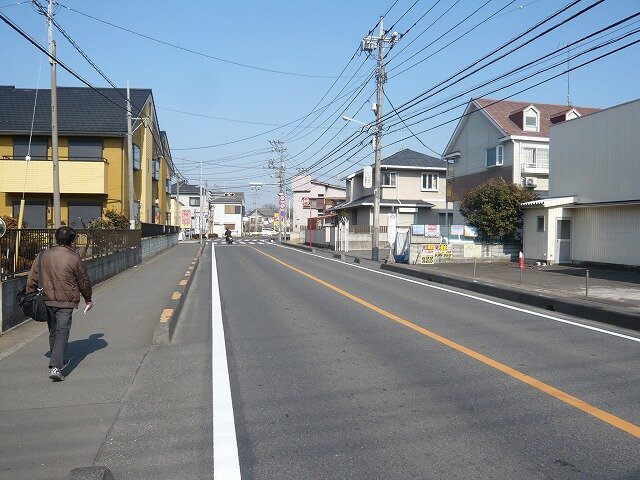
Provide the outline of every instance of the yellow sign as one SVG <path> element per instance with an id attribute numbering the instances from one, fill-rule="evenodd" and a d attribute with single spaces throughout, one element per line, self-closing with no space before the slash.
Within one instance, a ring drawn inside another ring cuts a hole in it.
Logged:
<path id="1" fill-rule="evenodd" d="M 424 244 L 422 247 L 422 255 L 429 256 L 447 258 L 452 258 L 452 249 L 450 244 Z"/>

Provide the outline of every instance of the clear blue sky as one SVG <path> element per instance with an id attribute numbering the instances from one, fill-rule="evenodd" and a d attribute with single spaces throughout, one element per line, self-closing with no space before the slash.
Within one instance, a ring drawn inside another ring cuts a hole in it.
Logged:
<path id="1" fill-rule="evenodd" d="M 61 0 L 55 19 L 116 85 L 153 89 L 161 129 L 167 131 L 175 163 L 190 183 L 199 183 L 199 162 L 204 161 L 204 178 L 221 189 L 249 192 L 249 181 L 264 182 L 259 204 L 277 203 L 277 190 L 266 166 L 273 154 L 267 140 L 284 139 L 288 150 L 287 177 L 298 168 L 311 167 L 313 177 L 341 185 L 343 176 L 374 160 L 370 146 L 353 156 L 345 150 L 330 153 L 360 126 L 340 120 L 342 113 L 368 123 L 374 118 L 369 104 L 376 99 L 373 79 L 356 95 L 376 61 L 360 53 L 351 60 L 363 37 L 377 24 L 379 16 L 388 11 L 384 26 L 403 34 L 417 21 L 388 56 L 386 93 L 396 109 L 571 2 L 567 0 L 490 0 L 474 15 L 470 15 L 488 0 L 414 0 L 240 1 L 229 2 L 205 0 L 167 1 L 118 0 L 100 1 Z M 534 69 L 467 94 L 463 91 L 555 50 L 562 42 L 568 43 L 640 11 L 639 0 L 609 0 L 460 83 L 428 98 L 402 117 L 460 95 L 458 99 L 406 121 L 422 142 L 437 153 L 443 151 L 464 108 L 461 104 L 476 96 L 502 98 L 559 72 L 566 64 L 497 93 L 486 93 L 513 80 L 530 75 Z M 640 43 L 569 74 L 571 104 L 605 108 L 640 97 Z M 26 88 L 49 88 L 48 63 L 36 49 L 2 22 L 0 26 L 0 84 Z M 46 22 L 27 1 L 0 0 L 0 11 L 45 46 Z M 524 101 L 565 104 L 567 96 L 566 75 L 512 97 Z M 57 31 L 58 57 L 95 86 L 109 86 Z M 407 147 L 436 157 L 400 125 L 389 127 L 383 139 L 383 157 Z M 213 59 L 143 38 L 70 10 L 72 9 L 167 43 L 229 61 Z M 640 17 L 636 17 L 609 36 L 570 51 L 574 53 L 640 27 Z M 618 43 L 570 62 L 572 66 L 640 38 L 637 32 Z M 595 2 L 584 0 L 547 25 L 551 26 Z M 58 85 L 75 87 L 80 82 L 59 69 Z M 293 121 L 307 116 L 318 103 L 329 107 L 308 117 L 295 131 Z M 500 9 L 499 13 L 450 46 L 444 46 Z M 470 14 L 468 19 L 446 36 L 441 36 Z M 392 110 L 386 98 L 382 110 L 387 114 Z M 386 121 L 387 126 L 397 122 L 397 116 Z M 451 108 L 437 117 L 426 118 Z"/>

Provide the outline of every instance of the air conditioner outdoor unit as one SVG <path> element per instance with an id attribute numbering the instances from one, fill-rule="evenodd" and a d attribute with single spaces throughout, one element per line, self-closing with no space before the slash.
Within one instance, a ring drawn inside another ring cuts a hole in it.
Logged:
<path id="1" fill-rule="evenodd" d="M 526 187 L 535 187 L 537 186 L 536 179 L 537 178 L 531 177 L 525 179 L 525 183 Z"/>

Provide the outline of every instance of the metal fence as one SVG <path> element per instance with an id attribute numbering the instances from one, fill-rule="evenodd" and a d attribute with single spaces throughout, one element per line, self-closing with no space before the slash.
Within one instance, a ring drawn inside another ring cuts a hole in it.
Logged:
<path id="1" fill-rule="evenodd" d="M 17 274 L 29 271 L 34 260 L 39 252 L 55 245 L 55 229 L 10 229 L 0 240 L 0 277 L 3 279 L 12 277 Z M 105 230 L 77 229 L 75 242 L 76 250 L 84 259 L 107 255 L 118 251 L 141 246 L 141 230 Z"/>
<path id="2" fill-rule="evenodd" d="M 176 226 L 157 224 L 141 223 L 141 236 L 144 238 L 149 237 L 166 235 L 175 234 L 179 233 L 180 227 Z"/>

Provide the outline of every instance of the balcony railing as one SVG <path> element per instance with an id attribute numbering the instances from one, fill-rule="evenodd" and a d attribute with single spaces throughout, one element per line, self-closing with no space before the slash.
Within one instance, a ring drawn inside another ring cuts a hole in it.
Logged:
<path id="1" fill-rule="evenodd" d="M 53 193 L 53 164 L 52 160 L 33 159 L 27 163 L 24 159 L 18 159 L 3 157 L 0 161 L 0 191 L 8 193 L 20 193 L 24 191 L 32 193 Z M 86 159 L 75 159 L 69 160 L 60 158 L 59 167 L 60 193 L 93 194 L 107 195 L 107 163 L 104 158 Z"/>

